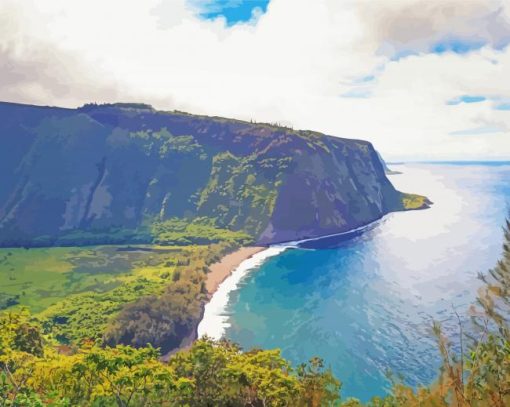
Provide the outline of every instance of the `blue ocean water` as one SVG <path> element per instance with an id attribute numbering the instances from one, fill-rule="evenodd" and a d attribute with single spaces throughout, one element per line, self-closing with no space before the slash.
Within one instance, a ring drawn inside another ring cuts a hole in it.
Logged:
<path id="1" fill-rule="evenodd" d="M 470 163 L 430 163 L 396 165 L 391 168 L 403 173 L 389 177 L 398 190 L 426 195 L 435 203 L 431 209 L 390 214 L 360 233 L 309 242 L 271 258 L 244 278 L 236 291 L 231 293 L 226 313 L 230 325 L 225 335 L 245 347 L 281 348 L 284 356 L 298 364 L 315 355 L 322 357 L 342 382 L 342 396 L 367 400 L 372 396 L 385 394 L 390 386 L 384 372 L 403 376 L 405 382 L 412 385 L 427 384 L 435 379 L 439 360 L 436 344 L 431 334 L 432 320 L 442 321 L 447 334 L 456 342 L 458 329 L 454 309 L 467 319 L 467 309 L 474 302 L 480 282 L 476 275 L 494 266 L 501 251 L 502 227 L 510 202 L 510 164 Z"/>

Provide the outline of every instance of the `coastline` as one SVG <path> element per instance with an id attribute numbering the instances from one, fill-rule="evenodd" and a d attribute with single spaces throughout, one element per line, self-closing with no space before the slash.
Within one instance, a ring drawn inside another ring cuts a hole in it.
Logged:
<path id="1" fill-rule="evenodd" d="M 212 298 L 222 283 L 240 266 L 242 262 L 250 258 L 260 252 L 266 249 L 265 247 L 257 246 L 247 246 L 239 249 L 222 257 L 219 261 L 209 266 L 209 272 L 207 273 L 206 288 L 210 298 Z"/>
<path id="2" fill-rule="evenodd" d="M 210 265 L 209 270 L 207 274 L 206 285 L 209 301 L 201 306 L 201 313 L 200 317 L 196 323 L 194 328 L 190 334 L 184 337 L 178 347 L 168 352 L 160 357 L 163 362 L 167 362 L 172 355 L 182 350 L 189 349 L 192 345 L 194 341 L 203 336 L 200 331 L 200 327 L 207 315 L 206 313 L 209 305 L 213 299 L 218 290 L 225 281 L 229 279 L 232 275 L 240 266 L 243 262 L 262 252 L 268 248 L 260 246 L 246 246 L 238 249 L 224 256 L 217 262 Z"/>
<path id="3" fill-rule="evenodd" d="M 254 269 L 260 266 L 266 259 L 275 256 L 288 249 L 298 247 L 302 244 L 337 236 L 347 235 L 365 230 L 374 226 L 386 216 L 399 211 L 385 213 L 379 217 L 367 223 L 346 231 L 312 237 L 306 237 L 298 240 L 281 242 L 276 242 L 268 246 L 249 246 L 243 247 L 225 256 L 216 263 L 208 267 L 210 271 L 207 275 L 206 285 L 209 301 L 203 305 L 201 316 L 196 325 L 192 335 L 184 341 L 177 350 L 189 347 L 193 341 L 204 336 L 217 340 L 222 338 L 226 329 L 230 327 L 228 315 L 225 315 L 231 293 L 237 289 L 242 279 Z M 403 209 L 404 212 L 417 209 Z M 428 205 L 420 209 L 429 209 Z"/>
<path id="4" fill-rule="evenodd" d="M 395 212 L 389 212 L 367 223 L 345 231 L 319 236 L 302 238 L 298 240 L 275 243 L 265 247 L 261 246 L 251 246 L 243 247 L 223 257 L 219 262 L 212 264 L 209 268 L 210 272 L 207 274 L 206 287 L 210 299 L 203 307 L 201 317 L 194 331 L 194 340 L 206 336 L 218 340 L 222 338 L 226 329 L 231 326 L 228 321 L 228 315 L 225 314 L 231 292 L 235 291 L 244 277 L 263 263 L 269 258 L 275 256 L 288 249 L 297 247 L 301 244 L 324 239 L 335 236 L 347 235 L 365 230 L 374 226 L 387 215 Z M 428 209 L 432 203 L 425 196 L 426 204 L 419 208 L 405 208 L 400 211 L 407 211 L 421 209 Z"/>
<path id="5" fill-rule="evenodd" d="M 282 245 L 268 247 L 252 246 L 242 248 L 225 256 L 218 262 L 210 266 L 206 285 L 209 294 L 210 300 L 204 305 L 202 317 L 196 328 L 196 339 L 206 335 L 211 338 L 217 340 L 221 339 L 225 331 L 229 326 L 228 317 L 224 315 L 229 299 L 231 292 L 236 290 L 241 280 L 251 271 L 262 264 L 268 258 L 274 256 L 293 246 Z"/>
<path id="6" fill-rule="evenodd" d="M 226 329 L 230 327 L 228 315 L 225 315 L 231 292 L 236 291 L 242 278 L 261 265 L 269 258 L 275 256 L 288 249 L 296 248 L 305 243 L 337 236 L 347 235 L 365 230 L 374 226 L 388 215 L 396 212 L 390 212 L 365 224 L 346 231 L 312 237 L 306 237 L 298 240 L 281 242 L 276 242 L 268 246 L 246 246 L 224 256 L 217 262 L 209 266 L 206 282 L 206 288 L 209 300 L 202 305 L 201 314 L 191 334 L 184 338 L 179 347 L 164 355 L 162 359 L 167 360 L 170 355 L 183 349 L 189 348 L 194 341 L 204 336 L 217 340 L 222 338 Z M 403 212 L 417 209 L 408 209 Z"/>
<path id="7" fill-rule="evenodd" d="M 364 225 L 342 232 L 314 237 L 309 237 L 298 240 L 275 243 L 269 246 L 251 246 L 243 247 L 223 257 L 220 261 L 209 266 L 210 271 L 207 275 L 206 286 L 210 300 L 203 306 L 201 317 L 194 331 L 193 341 L 206 335 L 211 338 L 217 340 L 221 339 L 229 325 L 228 318 L 225 314 L 231 292 L 235 291 L 243 277 L 262 264 L 268 258 L 275 256 L 288 249 L 295 248 L 300 244 L 335 236 L 345 235 L 371 227 L 382 219 L 385 215 Z"/>

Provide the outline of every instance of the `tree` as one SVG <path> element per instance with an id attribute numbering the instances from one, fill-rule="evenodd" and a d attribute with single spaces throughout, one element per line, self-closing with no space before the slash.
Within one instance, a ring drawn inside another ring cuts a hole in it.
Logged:
<path id="1" fill-rule="evenodd" d="M 474 341 L 467 361 L 468 379 L 466 383 L 465 397 L 467 401 L 476 400 L 477 405 L 488 405 L 503 407 L 510 405 L 510 327 L 509 323 L 510 313 L 510 221 L 507 219 L 504 231 L 504 240 L 502 256 L 495 268 L 489 271 L 488 275 L 479 275 L 484 284 L 480 290 L 478 298 L 479 309 L 473 309 L 473 321 L 478 328 L 479 336 L 470 338 Z"/>
<path id="2" fill-rule="evenodd" d="M 149 344 L 161 348 L 163 353 L 178 348 L 183 338 L 188 337 L 201 317 L 202 306 L 206 298 L 206 292 L 203 283 L 205 278 L 203 273 L 190 269 L 182 272 L 179 279 L 168 286 L 160 296 L 148 296 L 140 298 L 136 302 L 126 305 L 120 313 L 112 322 L 104 334 L 104 340 L 107 345 L 112 346 L 119 344 L 130 345 L 136 347 L 143 347 Z"/>
<path id="3" fill-rule="evenodd" d="M 314 357 L 306 364 L 301 364 L 298 368 L 298 378 L 301 384 L 300 405 L 312 407 L 327 406 L 331 406 L 338 401 L 340 392 L 341 384 L 334 376 L 331 369 L 324 369 L 324 364 L 322 359 Z"/>
<path id="4" fill-rule="evenodd" d="M 29 385 L 29 381 L 32 377 L 35 364 L 38 358 L 43 356 L 43 340 L 39 326 L 31 319 L 30 315 L 25 308 L 18 312 L 8 312 L 0 315 L 0 399 L 1 405 L 17 405 L 36 406 L 42 404 Z"/>

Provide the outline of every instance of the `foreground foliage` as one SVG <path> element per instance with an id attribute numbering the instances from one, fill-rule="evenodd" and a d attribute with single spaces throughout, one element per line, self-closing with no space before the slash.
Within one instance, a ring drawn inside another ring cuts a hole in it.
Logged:
<path id="1" fill-rule="evenodd" d="M 49 405 L 60 406 L 92 405 L 103 406 L 140 406 L 144 405 L 181 406 L 277 406 L 322 405 L 338 399 L 339 383 L 317 358 L 295 370 L 281 356 L 278 350 L 255 350 L 243 353 L 237 346 L 227 341 L 215 342 L 206 338 L 195 342 L 192 347 L 171 357 L 169 363 L 159 362 L 159 352 L 151 346 L 137 349 L 129 346 L 101 347 L 93 343 L 86 343 L 78 348 L 65 348 L 54 346 L 44 337 L 38 324 L 26 311 L 5 313 L 0 320 L 0 392 L 2 405 L 35 406 Z"/>
<path id="2" fill-rule="evenodd" d="M 279 350 L 253 350 L 244 352 L 236 345 L 227 341 L 216 342 L 206 338 L 195 342 L 190 348 L 172 355 L 167 363 L 161 361 L 159 351 L 151 346 L 136 347 L 120 345 L 110 347 L 102 345 L 100 341 L 86 341 L 68 346 L 61 346 L 51 334 L 46 335 L 39 322 L 25 310 L 0 314 L 0 405 L 5 406 L 198 406 L 332 406 L 359 407 L 364 405 L 355 399 L 340 401 L 340 383 L 318 358 L 295 368 L 282 357 Z M 367 407 L 469 407 L 505 407 L 510 405 L 510 327 L 507 319 L 510 314 L 510 223 L 506 223 L 504 253 L 498 265 L 485 276 L 480 277 L 485 283 L 480 291 L 477 306 L 472 309 L 473 322 L 476 328 L 475 334 L 465 337 L 460 319 L 461 339 L 460 354 L 456 355 L 448 339 L 443 336 L 440 325 L 433 326 L 444 363 L 437 382 L 430 386 L 415 390 L 396 382 L 390 395 L 370 401 Z M 120 334 L 130 336 L 133 345 L 138 346 L 147 340 L 154 341 L 151 331 L 144 331 L 143 326 L 129 326 L 130 319 L 151 303 L 164 307 L 164 296 L 123 310 L 119 320 Z M 174 297 L 184 292 L 184 297 L 200 297 L 200 274 L 188 273 L 190 280 L 175 285 Z M 166 323 L 177 325 L 179 305 L 175 304 L 167 308 L 175 314 Z"/>

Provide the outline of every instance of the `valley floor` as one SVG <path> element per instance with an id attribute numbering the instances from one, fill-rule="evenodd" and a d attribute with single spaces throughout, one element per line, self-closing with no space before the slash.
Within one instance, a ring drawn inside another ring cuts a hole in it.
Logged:
<path id="1" fill-rule="evenodd" d="M 200 319 L 204 305 L 221 282 L 246 258 L 263 248 L 247 247 L 238 250 L 239 244 L 225 244 L 174 246 L 138 245 L 32 248 L 0 248 L 0 312 L 26 307 L 40 319 L 61 344 L 76 344 L 87 339 L 95 340 L 103 338 L 107 330 L 112 344 L 119 342 L 131 343 L 131 336 L 123 331 L 116 318 L 136 309 L 136 316 L 130 315 L 131 323 L 139 322 L 150 316 L 155 324 L 161 323 L 160 330 L 166 328 L 173 333 L 170 340 L 160 333 L 154 345 L 164 348 L 168 346 L 179 347 L 179 341 L 189 342 L 197 336 L 193 333 Z M 179 313 L 178 323 L 171 330 L 160 320 L 162 315 L 170 315 L 174 311 Z"/>

